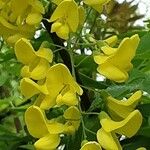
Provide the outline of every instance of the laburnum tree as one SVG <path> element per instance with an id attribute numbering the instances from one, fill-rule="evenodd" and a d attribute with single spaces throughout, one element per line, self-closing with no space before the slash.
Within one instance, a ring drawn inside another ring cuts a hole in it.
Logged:
<path id="1" fill-rule="evenodd" d="M 121 4 L 113 0 L 0 0 L 0 150 L 106 150 L 150 150 L 150 131 L 150 45 L 149 20 L 145 21 L 145 26 L 136 26 L 135 22 L 145 16 L 137 13 L 138 5 L 133 4 L 134 0 L 130 2 L 125 1 Z"/>

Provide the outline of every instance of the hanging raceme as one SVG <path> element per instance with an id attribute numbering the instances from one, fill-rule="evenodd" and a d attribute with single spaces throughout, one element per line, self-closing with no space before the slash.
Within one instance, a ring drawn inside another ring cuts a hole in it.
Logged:
<path id="1" fill-rule="evenodd" d="M 30 0 L 26 0 L 22 1 L 18 0 L 10 0 L 8 1 L 1 1 L 2 5 L 0 7 L 0 25 L 1 31 L 0 29 L 0 34 L 10 45 L 14 45 L 16 41 L 23 37 L 27 38 L 31 38 L 33 36 L 36 29 L 39 25 L 42 19 L 42 14 L 46 13 L 42 4 L 39 0 L 33 0 L 35 1 Z"/>
<path id="2" fill-rule="evenodd" d="M 77 150 L 123 150 L 125 146 L 131 145 L 135 135 L 137 138 L 143 134 L 140 128 L 148 124 L 145 120 L 143 113 L 138 106 L 143 104 L 142 97 L 147 96 L 147 91 L 139 85 L 135 87 L 135 84 L 133 80 L 134 88 L 129 82 L 123 83 L 128 80 L 130 74 L 129 71 L 139 63 L 132 62 L 136 52 L 140 39 L 138 34 L 133 35 L 125 38 L 119 44 L 118 42 L 123 35 L 116 36 L 117 32 L 107 32 L 107 27 L 103 23 L 101 15 L 107 16 L 104 8 L 112 0 L 23 0 L 0 0 L 0 33 L 2 40 L 0 38 L 0 45 L 3 51 L 9 46 L 13 47 L 17 59 L 23 66 L 20 71 L 21 78 L 20 83 L 21 98 L 25 100 L 17 106 L 13 102 L 7 103 L 10 108 L 10 113 L 19 114 L 24 111 L 24 120 L 25 128 L 28 132 L 23 128 L 23 134 L 16 123 L 14 118 L 13 123 L 16 127 L 17 139 L 21 138 L 20 142 L 27 145 L 19 145 L 19 148 L 29 148 L 33 146 L 37 150 L 54 150 L 62 148 L 70 150 L 72 149 Z M 121 99 L 114 98 L 113 91 L 117 87 L 122 92 L 118 97 L 124 97 Z M 139 150 L 145 149 L 143 143 L 137 145 L 134 149 Z M 97 72 L 107 78 L 103 81 L 99 81 Z M 27 136 L 31 135 L 28 141 L 22 142 L 23 135 Z M 0 72 L 3 64 L 3 57 L 0 56 Z M 137 70 L 144 65 L 147 59 L 141 63 L 142 65 Z M 35 30 L 38 35 L 38 37 L 34 36 Z M 112 35 L 109 38 L 105 39 L 102 38 Z M 100 34 L 98 38 L 95 34 Z M 2 46 L 7 43 L 10 45 Z M 20 116 L 17 116 L 18 122 Z M 141 62 L 141 55 L 139 55 L 140 60 Z M 16 60 L 12 57 L 12 61 Z M 96 72 L 96 64 L 98 65 Z M 89 55 L 88 51 L 92 52 Z M 106 92 L 109 91 L 111 95 Z M 137 83 L 138 80 L 134 79 Z M 142 124 L 143 119 L 145 122 Z M 57 34 L 52 34 L 54 32 Z"/>

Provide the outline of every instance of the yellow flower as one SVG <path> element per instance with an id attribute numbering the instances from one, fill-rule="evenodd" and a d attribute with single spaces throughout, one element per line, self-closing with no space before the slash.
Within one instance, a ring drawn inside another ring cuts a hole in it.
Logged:
<path id="1" fill-rule="evenodd" d="M 109 2 L 111 0 L 84 0 L 84 3 L 90 6 L 94 9 L 100 13 L 102 12 L 103 8 L 103 6 Z"/>
<path id="2" fill-rule="evenodd" d="M 38 80 L 45 78 L 45 77 L 50 65 L 49 64 L 51 61 L 52 63 L 53 54 L 51 50 L 47 48 L 40 47 L 38 51 L 34 51 L 33 47 L 27 39 L 21 38 L 23 39 L 18 40 L 15 45 L 15 53 L 18 60 L 25 65 L 22 69 L 21 71 L 21 75 L 24 77 L 28 77 L 33 79 Z"/>
<path id="3" fill-rule="evenodd" d="M 71 32 L 76 32 L 77 29 L 79 24 L 79 14 L 78 7 L 75 1 L 73 0 L 63 0 L 57 7 L 53 13 L 49 21 L 51 22 L 55 22 L 52 24 L 51 31 L 52 32 L 56 32 L 57 36 L 61 38 L 66 40 L 67 39 L 68 39 L 70 31 Z"/>
<path id="4" fill-rule="evenodd" d="M 140 91 L 135 92 L 131 97 L 130 97 L 126 100 L 118 100 L 112 97 L 113 96 L 108 96 L 106 99 L 106 105 L 108 109 L 108 111 L 113 119 L 117 120 L 117 119 L 119 120 L 125 118 L 134 110 L 140 99 L 142 95 L 142 92 Z"/>
<path id="5" fill-rule="evenodd" d="M 81 147 L 81 149 L 79 150 L 102 150 L 102 149 L 99 143 L 98 143 L 94 141 L 90 141 L 86 143 Z"/>
<path id="6" fill-rule="evenodd" d="M 118 140 L 116 135 L 114 134 L 116 133 L 111 132 L 107 132 L 102 128 L 98 130 L 97 133 L 97 139 L 99 143 L 104 149 L 109 150 L 122 150 L 122 148 Z"/>
<path id="7" fill-rule="evenodd" d="M 13 45 L 17 40 L 23 37 L 29 38 L 33 36 L 36 28 L 39 24 L 42 19 L 42 14 L 46 13 L 45 12 L 44 8 L 41 2 L 38 0 L 31 1 L 27 0 L 22 1 L 18 0 L 11 0 L 7 1 L 1 1 L 0 4 L 0 25 L 1 31 L 0 29 L 0 34 L 8 43 Z"/>
<path id="8" fill-rule="evenodd" d="M 48 109 L 52 107 L 56 104 L 61 105 L 63 104 L 71 106 L 72 105 L 76 105 L 78 102 L 76 96 L 75 98 L 76 93 L 80 95 L 82 95 L 83 92 L 79 85 L 77 84 L 71 75 L 68 69 L 65 65 L 61 64 L 56 64 L 49 69 L 47 73 L 46 80 L 44 84 L 40 85 L 29 79 L 25 78 L 21 80 L 20 88 L 23 95 L 28 98 L 32 97 L 33 95 L 41 93 L 38 104 L 39 104 L 42 109 Z"/>
<path id="9" fill-rule="evenodd" d="M 65 128 L 66 126 L 65 131 L 67 133 L 74 133 L 79 127 L 80 123 L 80 119 L 81 115 L 77 107 L 73 106 L 69 107 L 69 108 L 65 110 L 64 115 L 63 114 L 64 118 L 68 121 L 64 124 L 66 125 Z"/>
<path id="10" fill-rule="evenodd" d="M 59 134 L 63 132 L 64 130 L 64 125 L 56 122 L 52 120 L 53 121 L 48 121 L 44 113 L 39 107 L 35 106 L 31 106 L 26 110 L 25 115 L 25 122 L 27 126 L 27 128 L 29 132 L 32 136 L 36 138 L 41 138 L 34 144 L 36 149 L 41 150 L 45 149 L 44 150 L 48 149 L 52 150 L 56 148 L 59 144 L 60 143 L 60 139 Z"/>
<path id="11" fill-rule="evenodd" d="M 45 112 L 37 106 L 33 106 L 35 105 L 31 106 L 26 110 L 25 115 L 25 122 L 27 126 L 27 128 L 29 132 L 33 137 L 37 138 L 41 138 L 49 134 L 55 135 L 58 134 L 63 133 L 65 129 L 65 125 L 62 124 L 57 122 L 56 119 L 48 120 L 45 115 Z"/>
<path id="12" fill-rule="evenodd" d="M 98 55 L 94 56 L 94 61 L 99 65 L 97 69 L 99 73 L 103 75 L 107 78 L 111 80 L 115 81 L 119 83 L 126 81 L 128 78 L 128 74 L 127 72 L 132 69 L 133 65 L 131 64 L 131 60 L 134 58 L 137 46 L 138 46 L 139 41 L 139 37 L 136 33 L 136 35 L 134 35 L 130 38 L 124 38 L 120 44 L 118 48 L 113 48 L 107 45 L 108 46 L 104 46 L 100 49 L 104 52 Z"/>
<path id="13" fill-rule="evenodd" d="M 141 113 L 137 110 L 135 110 L 129 114 L 124 120 L 120 121 L 117 122 L 112 120 L 108 115 L 107 113 L 103 112 L 101 112 L 99 116 L 101 125 L 102 125 L 102 127 L 105 131 L 111 133 L 109 132 L 114 132 L 119 134 L 121 135 L 125 135 L 127 137 L 131 137 L 136 134 L 140 127 L 142 123 L 142 117 Z"/>

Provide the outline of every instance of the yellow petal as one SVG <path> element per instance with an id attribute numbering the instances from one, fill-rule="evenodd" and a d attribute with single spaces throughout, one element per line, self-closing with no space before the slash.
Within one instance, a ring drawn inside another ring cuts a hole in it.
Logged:
<path id="1" fill-rule="evenodd" d="M 30 25 L 35 25 L 39 23 L 40 23 L 40 22 L 42 19 L 42 15 L 39 13 L 32 13 L 28 14 L 28 15 L 26 19 L 26 23 Z"/>
<path id="2" fill-rule="evenodd" d="M 107 1 L 105 0 L 84 0 L 84 3 L 90 5 L 94 5 L 103 4 Z"/>
<path id="3" fill-rule="evenodd" d="M 67 40 L 69 37 L 69 26 L 66 24 L 62 24 L 64 25 L 60 26 L 60 29 L 59 27 L 57 31 L 56 29 L 56 32 L 57 36 L 63 39 Z"/>
<path id="4" fill-rule="evenodd" d="M 51 1 L 57 5 L 58 5 L 64 0 L 53 0 Z"/>
<path id="5" fill-rule="evenodd" d="M 135 35 L 130 38 L 124 38 L 120 44 L 116 53 L 111 60 L 110 60 L 112 64 L 115 64 L 113 65 L 120 67 L 118 68 L 126 69 L 127 71 L 131 69 L 130 61 L 131 63 L 131 61 L 135 55 L 136 49 L 138 45 L 140 40 L 138 35 L 137 34 Z"/>
<path id="6" fill-rule="evenodd" d="M 34 10 L 43 14 L 45 13 L 45 10 L 43 6 L 42 2 L 41 2 L 38 0 L 28 0 L 28 4 L 30 4 Z"/>
<path id="7" fill-rule="evenodd" d="M 110 132 L 107 132 L 102 128 L 98 130 L 97 135 L 97 139 L 100 144 L 104 149 L 109 150 L 122 150 L 122 148 L 118 140 L 116 135 L 115 134 Z"/>
<path id="8" fill-rule="evenodd" d="M 70 28 L 73 32 L 76 32 L 77 28 L 79 24 L 79 16 L 78 7 L 75 1 L 73 0 L 69 0 L 71 1 L 67 1 L 69 2 L 68 5 L 67 14 L 66 21 L 68 24 Z"/>
<path id="9" fill-rule="evenodd" d="M 56 103 L 55 97 L 52 97 L 52 95 L 45 95 L 45 97 L 44 95 L 41 103 L 40 106 L 41 109 L 47 110 L 53 107 Z"/>
<path id="10" fill-rule="evenodd" d="M 62 25 L 62 23 L 58 21 L 57 21 L 53 23 L 51 27 L 51 33 L 58 31 L 59 29 Z"/>
<path id="11" fill-rule="evenodd" d="M 108 58 L 107 56 L 103 55 L 95 55 L 94 57 L 94 61 L 98 64 L 100 64 L 105 63 Z"/>
<path id="12" fill-rule="evenodd" d="M 98 72 L 107 78 L 111 80 L 115 81 L 119 83 L 124 82 L 128 79 L 128 75 L 126 71 L 125 70 L 121 70 L 115 66 L 114 66 L 110 63 L 106 62 L 108 63 L 104 63 L 100 65 L 97 69 Z"/>
<path id="13" fill-rule="evenodd" d="M 65 119 L 69 120 L 78 121 L 80 120 L 81 115 L 77 107 L 73 106 L 72 106 L 67 109 L 65 111 L 63 117 L 64 115 Z"/>
<path id="14" fill-rule="evenodd" d="M 51 122 L 53 123 L 48 123 L 47 126 L 48 130 L 50 134 L 59 134 L 64 132 L 64 124 L 63 124 L 56 122 Z"/>
<path id="15" fill-rule="evenodd" d="M 68 10 L 68 7 L 70 3 L 70 0 L 65 0 L 61 2 L 57 7 L 53 13 L 49 21 L 52 22 L 56 21 L 57 19 L 61 18 L 65 15 Z"/>
<path id="16" fill-rule="evenodd" d="M 141 113 L 137 110 L 135 110 L 129 114 L 124 120 L 116 122 L 116 121 L 111 120 L 111 118 L 106 114 L 108 113 L 102 112 L 101 111 L 99 118 L 100 116 L 100 122 L 102 126 L 102 127 L 106 132 L 110 132 L 114 131 L 116 133 L 127 136 L 127 137 L 131 137 L 136 134 L 140 127 L 142 123 L 142 117 Z"/>
<path id="17" fill-rule="evenodd" d="M 15 34 L 11 36 L 10 35 L 7 39 L 7 41 L 10 45 L 14 45 L 19 39 L 23 38 L 23 35 L 19 34 Z"/>
<path id="18" fill-rule="evenodd" d="M 102 50 L 104 54 L 109 55 L 107 56 L 114 54 L 117 50 L 117 48 L 113 48 L 108 46 L 105 46 L 101 47 L 101 49 Z"/>
<path id="19" fill-rule="evenodd" d="M 106 100 L 107 100 L 106 104 L 108 108 L 109 111 L 114 113 L 120 117 L 122 118 L 126 118 L 134 109 L 138 103 L 142 95 L 142 92 L 140 91 L 138 91 L 134 93 L 129 99 L 125 100 L 118 100 L 114 98 L 111 96 L 107 97 Z"/>
<path id="20" fill-rule="evenodd" d="M 46 122 L 44 114 L 40 108 L 36 106 L 31 106 L 26 110 L 25 115 L 25 122 L 27 126 L 27 128 L 29 132 L 32 136 L 36 138 L 40 138 L 48 134 L 48 130 L 46 124 Z"/>
<path id="21" fill-rule="evenodd" d="M 90 141 L 86 143 L 81 147 L 81 149 L 79 150 L 102 150 L 102 149 L 99 143 L 98 143 L 94 141 Z"/>
<path id="22" fill-rule="evenodd" d="M 40 92 L 44 94 L 48 94 L 47 87 L 46 89 L 45 85 L 39 85 L 30 79 L 28 78 L 23 78 L 21 81 L 20 86 L 21 92 L 26 98 L 30 98 L 36 94 L 40 93 Z"/>
<path id="23" fill-rule="evenodd" d="M 70 133 L 73 132 L 79 128 L 80 123 L 80 119 L 81 115 L 77 107 L 73 106 L 69 107 L 69 108 L 65 110 L 64 115 L 63 115 L 66 120 L 68 120 L 66 123 L 66 128 L 67 126 L 66 131 L 69 132 L 69 128 L 68 130 L 67 128 L 73 127 L 72 131 L 70 131 Z"/>
<path id="24" fill-rule="evenodd" d="M 115 34 L 114 36 L 112 36 L 104 40 L 104 42 L 105 42 L 110 46 L 112 47 L 115 46 L 116 42 L 117 44 L 118 38 Z"/>
<path id="25" fill-rule="evenodd" d="M 30 79 L 31 74 L 29 70 L 29 66 L 24 66 L 21 70 L 21 76 L 24 77 L 29 77 Z"/>
<path id="26" fill-rule="evenodd" d="M 59 144 L 60 142 L 60 138 L 58 134 L 47 134 L 47 135 L 41 138 L 37 141 L 36 142 L 34 145 L 37 150 L 55 150 Z"/>
<path id="27" fill-rule="evenodd" d="M 83 92 L 79 85 L 77 84 L 71 75 L 70 72 L 67 67 L 63 64 L 60 63 L 55 65 L 50 68 L 47 74 L 46 86 L 47 86 L 50 93 L 50 95 L 55 95 L 54 97 L 58 95 L 60 91 L 64 88 L 65 85 L 70 85 L 74 90 L 74 92 L 76 92 L 80 95 L 82 95 L 82 91 Z"/>
<path id="28" fill-rule="evenodd" d="M 86 15 L 85 10 L 83 6 L 79 6 L 78 8 L 79 16 L 79 24 L 82 25 L 83 25 L 83 24 L 85 20 L 85 13 Z"/>
<path id="29" fill-rule="evenodd" d="M 139 147 L 141 148 L 137 148 L 136 150 L 148 150 L 144 147 Z"/>
<path id="30" fill-rule="evenodd" d="M 96 5 L 91 5 L 91 7 L 97 11 L 99 12 L 97 13 L 101 13 L 103 10 L 103 5 L 102 5 L 94 4 Z"/>
<path id="31" fill-rule="evenodd" d="M 41 59 L 40 60 L 36 67 L 32 70 L 31 74 L 31 78 L 35 80 L 40 80 L 45 78 L 46 76 L 46 74 L 48 70 L 50 65 L 49 64 L 47 60 Z"/>
<path id="32" fill-rule="evenodd" d="M 43 47 L 39 49 L 36 53 L 37 56 L 45 59 L 49 62 L 52 62 L 53 56 L 52 50 L 48 48 L 43 48 Z"/>
<path id="33" fill-rule="evenodd" d="M 56 99 L 56 102 L 58 106 L 65 105 L 63 104 L 70 106 L 77 105 L 78 104 L 78 100 L 75 93 L 69 92 L 67 92 L 63 95 L 59 94 Z"/>
<path id="34" fill-rule="evenodd" d="M 15 47 L 15 53 L 18 60 L 22 63 L 26 65 L 27 65 L 33 61 L 36 57 L 34 50 L 32 46 L 27 39 L 22 38 L 21 40 L 20 38 L 20 40 L 16 42 Z"/>
<path id="35" fill-rule="evenodd" d="M 28 3 L 27 0 L 22 1 L 18 0 L 11 0 L 11 7 L 13 11 L 13 13 L 17 16 L 18 16 L 24 12 L 27 8 L 28 7 Z"/>

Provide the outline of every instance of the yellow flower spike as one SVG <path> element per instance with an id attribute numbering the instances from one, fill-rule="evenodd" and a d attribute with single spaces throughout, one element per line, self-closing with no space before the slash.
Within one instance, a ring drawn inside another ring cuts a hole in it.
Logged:
<path id="1" fill-rule="evenodd" d="M 81 149 L 79 150 L 102 150 L 102 149 L 99 143 L 98 143 L 94 141 L 90 141 L 86 143 L 81 147 Z"/>
<path id="2" fill-rule="evenodd" d="M 26 98 L 30 98 L 35 95 L 40 93 L 40 92 L 46 95 L 49 94 L 47 89 L 44 83 L 44 85 L 39 85 L 30 79 L 28 78 L 23 78 L 20 83 L 20 86 L 21 92 Z"/>
<path id="3" fill-rule="evenodd" d="M 67 120 L 66 125 L 66 131 L 67 133 L 71 133 L 77 130 L 79 127 L 80 123 L 80 119 L 81 115 L 77 107 L 73 106 L 69 107 L 69 108 L 65 110 L 64 115 L 63 115 L 66 120 Z M 70 126 L 72 128 L 70 131 Z M 71 131 L 72 129 L 72 132 Z"/>
<path id="4" fill-rule="evenodd" d="M 55 150 L 58 146 L 60 142 L 60 138 L 58 134 L 49 134 L 41 138 L 37 141 L 36 141 L 34 145 L 36 149 L 37 150 Z"/>
<path id="5" fill-rule="evenodd" d="M 109 150 L 122 150 L 122 148 L 118 140 L 116 135 L 114 134 L 116 133 L 111 132 L 107 132 L 102 128 L 98 130 L 97 133 L 97 139 L 99 143 L 104 149 Z"/>
<path id="6" fill-rule="evenodd" d="M 128 137 L 131 137 L 135 135 L 139 129 L 142 123 L 142 117 L 141 113 L 137 110 L 135 110 L 129 114 L 124 120 L 116 122 L 116 121 L 111 120 L 111 119 L 108 115 L 107 113 L 103 112 L 101 112 L 99 116 L 101 125 L 102 125 L 102 128 L 107 132 L 114 132 L 119 134 L 124 135 Z"/>
<path id="7" fill-rule="evenodd" d="M 79 24 L 79 14 L 78 7 L 75 1 L 73 0 L 63 0 L 63 1 L 59 3 L 57 7 L 53 13 L 49 21 L 52 22 L 54 22 L 54 25 L 52 25 L 51 33 L 52 32 L 56 32 L 56 34 L 60 37 L 64 39 L 67 39 L 69 36 L 69 32 L 76 32 L 77 29 Z M 56 25 L 55 23 L 56 21 L 57 23 Z M 59 25 L 62 24 L 61 26 Z"/>
<path id="8" fill-rule="evenodd" d="M 136 35 L 134 35 L 130 38 L 124 38 L 120 44 L 118 48 L 112 48 L 108 46 L 101 47 L 104 52 L 104 54 L 102 54 L 94 56 L 94 58 L 95 62 L 99 64 L 99 66 L 97 69 L 99 73 L 103 75 L 107 78 L 111 80 L 115 81 L 119 83 L 124 82 L 128 79 L 128 74 L 127 72 L 132 69 L 132 66 L 131 61 L 135 55 L 136 49 L 138 45 L 139 41 L 139 37 L 136 33 Z M 112 54 L 111 52 L 112 50 Z"/>
<path id="9" fill-rule="evenodd" d="M 117 116 L 121 118 L 125 118 L 134 110 L 140 99 L 142 95 L 142 91 L 138 90 L 140 91 L 137 91 L 130 97 L 126 100 L 118 100 L 112 97 L 113 96 L 108 96 L 106 99 L 106 104 L 109 112 L 111 116 L 115 119 L 116 117 Z M 115 116 L 112 115 L 114 114 Z"/>
<path id="10" fill-rule="evenodd" d="M 101 13 L 103 9 L 103 5 L 107 4 L 110 0 L 84 0 L 84 3 L 92 7 L 94 8 L 92 9 L 94 9 L 100 13 Z"/>
<path id="11" fill-rule="evenodd" d="M 26 110 L 25 115 L 25 122 L 27 126 L 27 128 L 29 132 L 32 136 L 36 138 L 40 138 L 47 135 L 49 133 L 47 128 L 46 123 L 45 117 L 42 111 L 39 107 L 35 106 L 31 106 Z"/>

